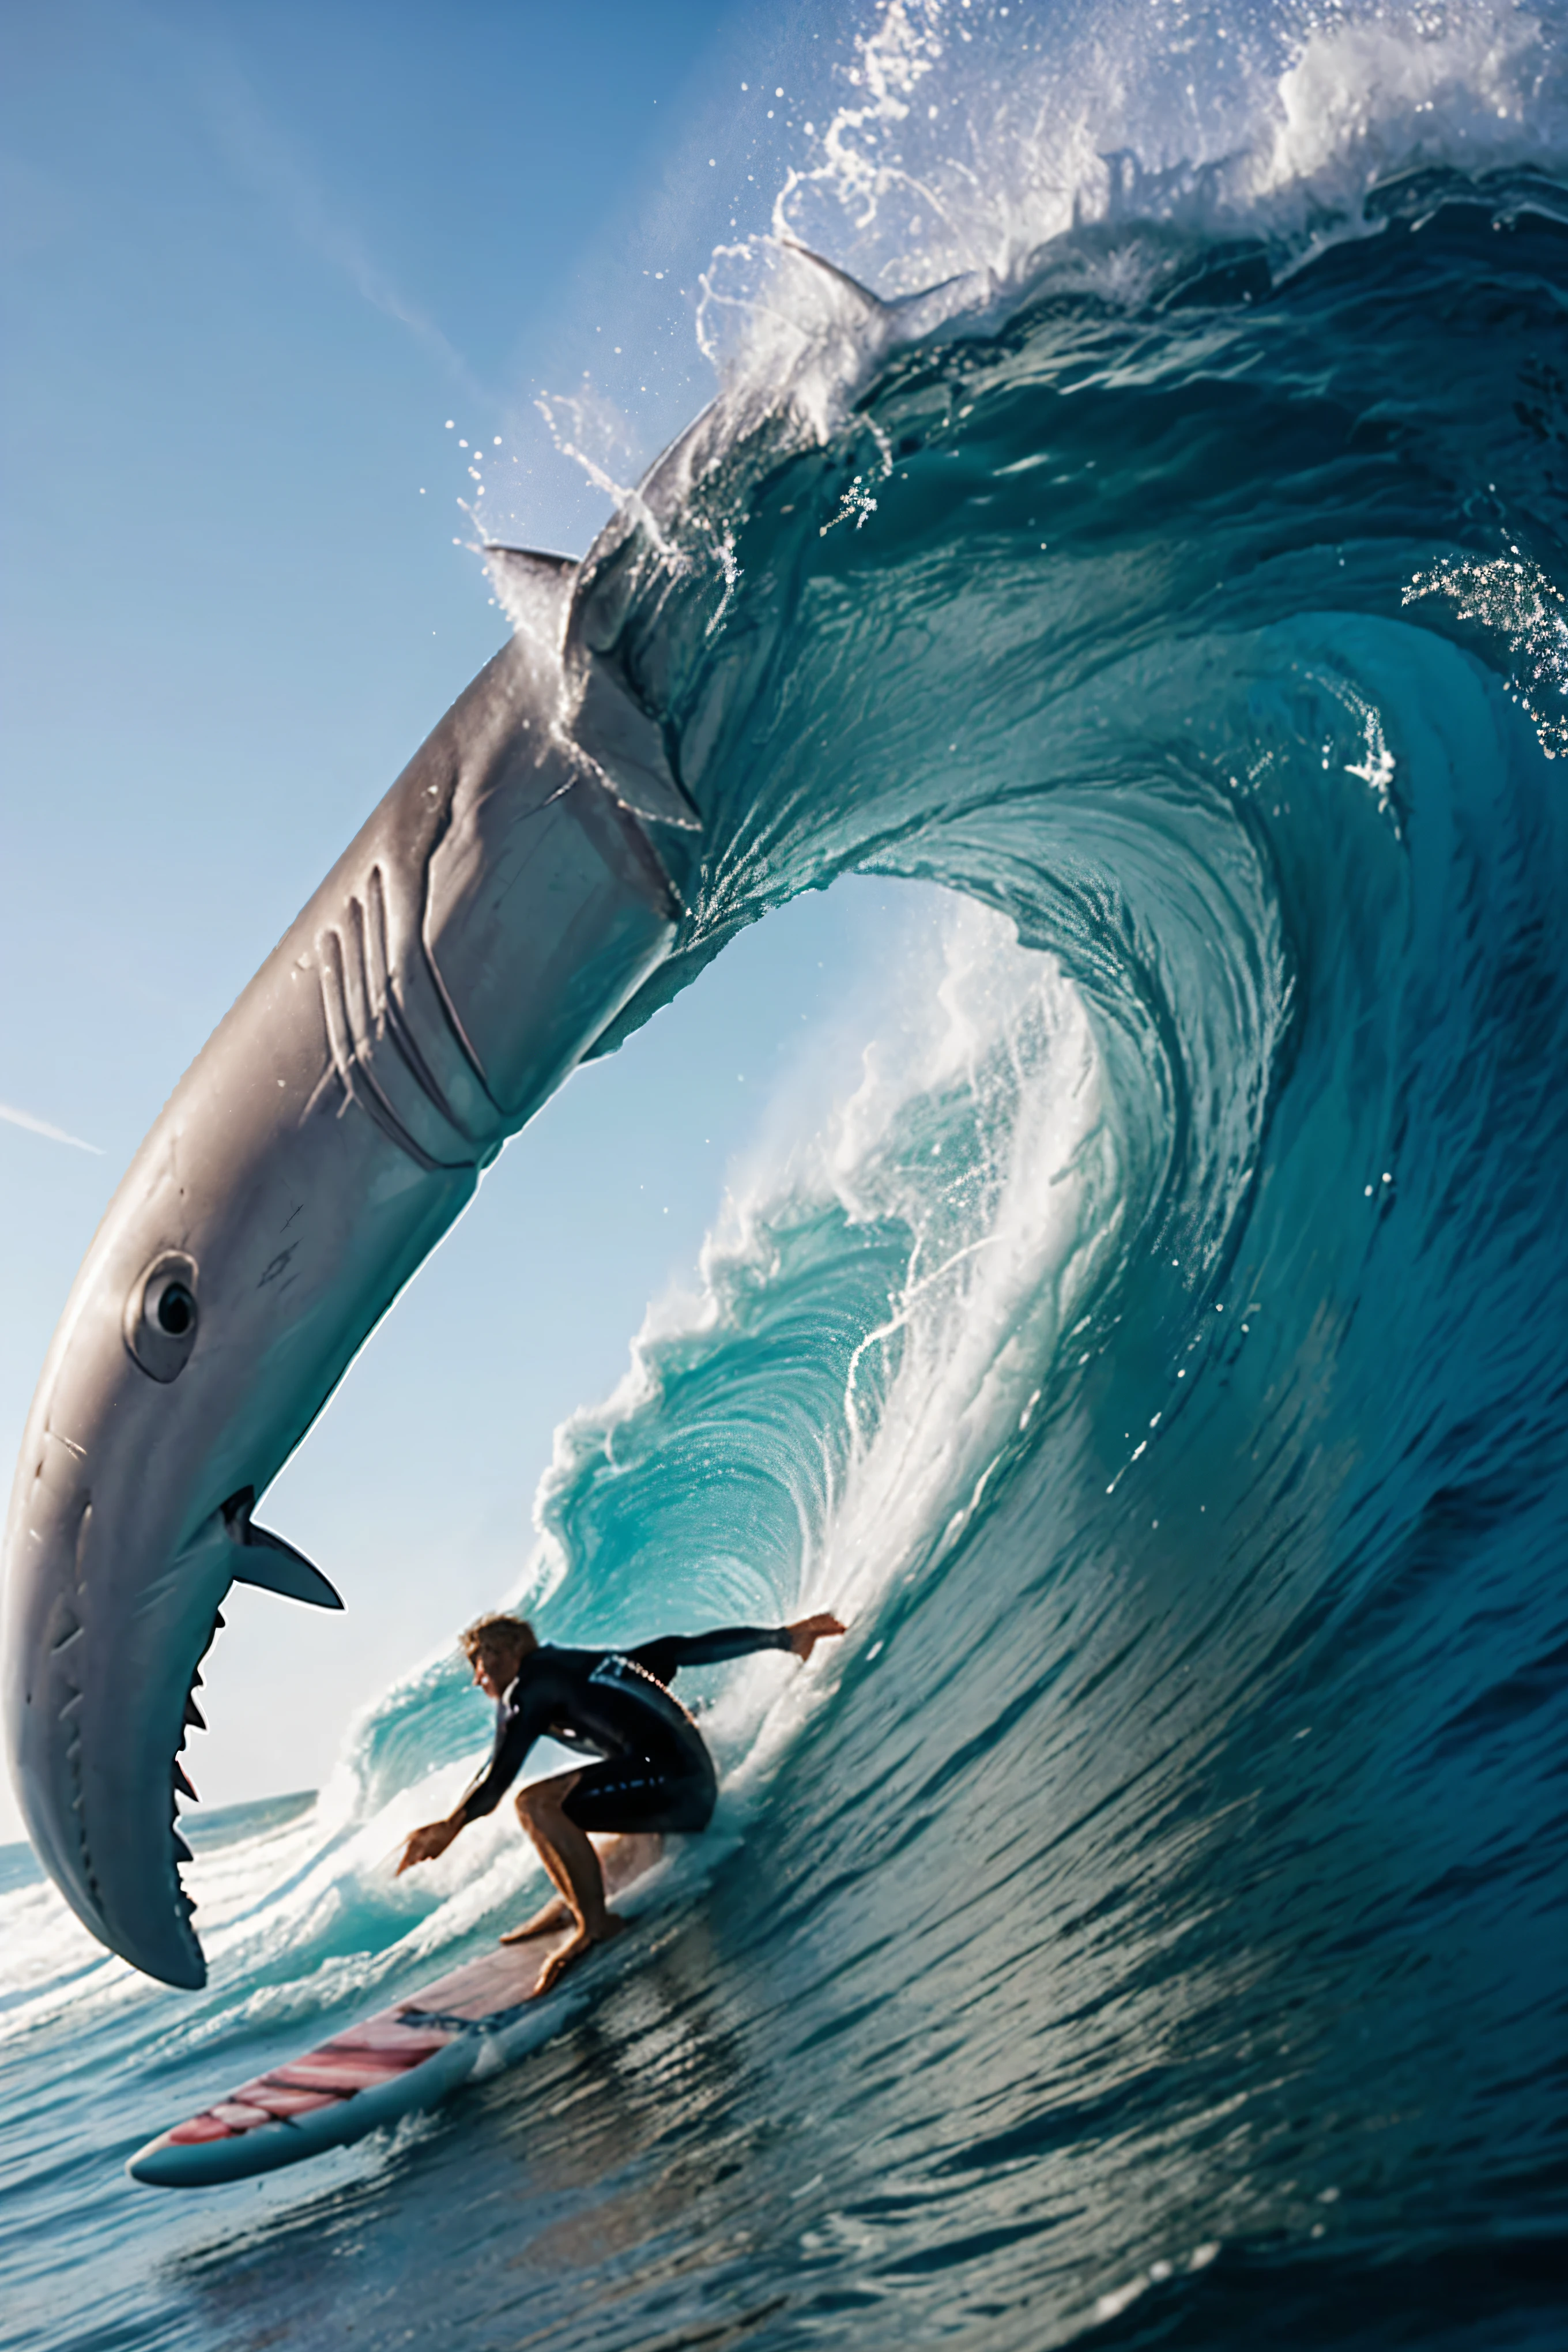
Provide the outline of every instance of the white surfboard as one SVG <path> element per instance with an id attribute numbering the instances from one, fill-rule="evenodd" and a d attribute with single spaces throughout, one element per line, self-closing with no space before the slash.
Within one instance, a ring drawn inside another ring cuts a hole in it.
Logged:
<path id="1" fill-rule="evenodd" d="M 165 2187 L 203 2187 L 250 2177 L 353 2142 L 391 2122 L 437 2106 L 480 2068 L 487 2074 L 521 2055 L 537 2041 L 541 2012 L 532 2007 L 540 1978 L 573 1932 L 567 1927 L 494 1948 L 302 2055 L 240 2085 L 227 2096 L 153 2138 L 128 2161 L 127 2171 L 138 2181 Z M 663 1847 L 658 1835 L 620 1837 L 604 1854 L 606 1891 L 616 1895 L 654 1866 Z"/>

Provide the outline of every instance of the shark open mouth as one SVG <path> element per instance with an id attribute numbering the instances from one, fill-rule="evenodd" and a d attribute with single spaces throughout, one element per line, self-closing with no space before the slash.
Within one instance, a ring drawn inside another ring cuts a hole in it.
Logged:
<path id="1" fill-rule="evenodd" d="M 97 1938 L 149 1975 L 188 1989 L 205 1982 L 205 1965 L 192 1923 L 197 1904 L 181 1878 L 193 1852 L 181 1830 L 182 1809 L 200 1801 L 184 1758 L 191 1732 L 207 1728 L 200 1700 L 204 1664 L 224 1622 L 223 1603 L 234 1582 L 249 1582 L 321 1607 L 342 1607 L 329 1580 L 292 1547 L 253 1522 L 254 1489 L 247 1485 L 205 1518 L 163 1571 L 118 1584 L 100 1557 L 105 1523 L 100 1497 L 87 1486 L 83 1452 L 46 1430 L 24 1527 L 35 1573 L 8 1588 L 7 1702 L 18 1731 L 16 1780 L 25 1818 L 39 1853 L 72 1909 Z"/>
<path id="2" fill-rule="evenodd" d="M 188 1926 L 198 1906 L 179 1877 L 182 1867 L 195 1858 L 179 1828 L 181 1798 L 196 1806 L 200 1798 L 181 1760 L 185 1751 L 187 1733 L 193 1729 L 205 1731 L 207 1726 L 194 1695 L 203 1682 L 199 1661 L 193 1672 L 190 1689 L 184 1702 L 182 1729 L 171 1769 L 170 1832 L 175 1869 L 178 1905 Z M 202 1654 L 204 1661 L 225 1622 L 221 1611 L 215 1612 L 212 1630 Z"/>
<path id="3" fill-rule="evenodd" d="M 234 1493 L 221 1507 L 216 1517 L 232 1552 L 230 1581 L 258 1586 L 312 1605 L 341 1611 L 344 1603 L 329 1580 L 308 1559 L 282 1538 L 254 1523 L 255 1488 L 248 1485 Z M 210 1627 L 192 1670 L 184 1701 L 178 1737 L 170 1769 L 170 1838 L 174 1868 L 176 1906 L 187 1929 L 199 1983 L 205 1980 L 205 1968 L 190 1923 L 198 1906 L 179 1874 L 195 1857 L 180 1829 L 180 1803 L 199 1804 L 200 1800 L 183 1762 L 189 1733 L 208 1728 L 195 1693 L 203 1686 L 202 1667 L 226 1622 L 220 1605 L 212 1611 Z"/>

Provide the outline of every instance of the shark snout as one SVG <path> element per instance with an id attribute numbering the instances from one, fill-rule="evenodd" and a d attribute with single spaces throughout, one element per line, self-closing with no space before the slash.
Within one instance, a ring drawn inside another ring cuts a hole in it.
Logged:
<path id="1" fill-rule="evenodd" d="M 192 1696 L 232 1577 L 234 1540 L 219 1525 L 174 1556 L 127 1555 L 123 1523 L 116 1534 L 94 1493 L 89 1457 L 45 1430 L 13 1517 L 7 1561 L 5 1654 L 15 1782 L 28 1832 L 68 1904 L 93 1934 L 135 1966 L 172 1985 L 198 1987 L 206 1975 L 179 1871 L 190 1853 L 178 1832 L 177 1809 Z"/>
<path id="2" fill-rule="evenodd" d="M 191 1857 L 178 1823 L 181 1803 L 194 1796 L 183 1750 L 203 1717 L 195 1695 L 230 1584 L 245 1580 L 336 1609 L 338 1595 L 310 1561 L 253 1522 L 255 1484 L 234 1485 L 260 1447 L 227 1402 L 221 1360 L 205 1365 L 186 1342 L 200 1286 L 195 1255 L 164 1248 L 139 1257 L 135 1279 L 99 1285 L 102 1299 L 68 1328 L 37 1399 L 18 1469 L 6 1538 L 4 1628 L 5 1712 L 18 1801 L 31 1838 L 68 1902 L 93 1935 L 143 1971 L 174 1985 L 198 1987 L 206 1976 L 180 1872 Z"/>

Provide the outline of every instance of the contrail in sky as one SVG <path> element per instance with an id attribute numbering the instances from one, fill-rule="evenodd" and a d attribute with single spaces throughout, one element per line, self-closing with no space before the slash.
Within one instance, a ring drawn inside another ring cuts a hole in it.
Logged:
<path id="1" fill-rule="evenodd" d="M 472 398 L 487 398 L 462 357 L 434 321 L 405 296 L 336 201 L 328 183 L 300 156 L 264 107 L 229 48 L 219 40 L 195 47 L 197 96 L 210 128 L 240 181 L 275 205 L 303 245 L 345 276 L 363 299 L 413 334 L 439 358 L 447 371 Z"/>
<path id="2" fill-rule="evenodd" d="M 49 1139 L 71 1146 L 97 1156 L 102 1156 L 101 1149 L 72 1135 L 21 1109 L 0 1102 L 0 1121 L 8 1122 Z"/>

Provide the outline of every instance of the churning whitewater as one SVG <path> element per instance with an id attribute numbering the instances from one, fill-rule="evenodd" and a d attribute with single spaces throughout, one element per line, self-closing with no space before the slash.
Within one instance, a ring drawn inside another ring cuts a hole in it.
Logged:
<path id="1" fill-rule="evenodd" d="M 17 2345 L 535 2345 L 607 2352 L 668 2345 L 1382 2345 L 1547 2347 L 1563 2328 L 1563 1809 L 1568 1307 L 1560 1193 L 1568 1155 L 1568 182 L 1561 18 L 1513 10 L 1333 17 L 1277 35 L 1241 13 L 1134 68 L 1132 17 L 1033 50 L 983 117 L 1008 28 L 935 4 L 885 11 L 815 161 L 789 177 L 770 238 L 717 257 L 703 314 L 721 398 L 622 505 L 585 562 L 597 650 L 629 681 L 699 821 L 658 835 L 682 907 L 672 948 L 600 1044 L 620 1046 L 747 923 L 849 871 L 943 884 L 954 907 L 888 979 L 857 1086 L 773 1122 L 715 1220 L 693 1289 L 651 1307 L 622 1387 L 558 1432 L 522 1597 L 552 1639 L 841 1607 L 853 1635 L 809 1682 L 761 1659 L 711 1676 L 705 1718 L 725 1781 L 717 1823 L 651 1890 L 641 1931 L 541 2020 L 539 2049 L 438 2117 L 284 2179 L 175 2210 L 118 2179 L 119 2158 L 176 2116 L 476 1949 L 515 1913 L 528 1870 L 499 1817 L 411 1888 L 382 1866 L 396 1836 L 460 1789 L 477 1742 L 458 1661 L 412 1673 L 358 1727 L 313 1805 L 254 1809 L 193 1832 L 209 1986 L 176 1996 L 98 1958 L 23 1857 L 2 1889 L 14 2169 L 5 2233 Z M 523 637 L 547 640 L 536 585 L 495 560 Z M 1202 138 L 1169 100 L 1178 70 L 1215 100 Z"/>

